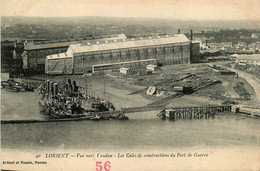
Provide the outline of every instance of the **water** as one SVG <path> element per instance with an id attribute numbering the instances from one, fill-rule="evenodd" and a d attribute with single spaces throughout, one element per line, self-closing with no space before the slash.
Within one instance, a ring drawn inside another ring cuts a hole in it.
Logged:
<path id="1" fill-rule="evenodd" d="M 150 111 L 147 112 L 128 114 L 130 120 L 126 121 L 118 121 L 114 120 L 104 121 L 89 121 L 67 122 L 43 123 L 11 124 L 1 125 L 1 140 L 2 148 L 15 149 L 98 149 L 155 149 L 196 147 L 206 147 L 253 146 L 260 147 L 260 120 L 246 116 L 236 115 L 229 113 L 218 115 L 213 119 L 206 119 L 184 120 L 171 121 L 167 120 L 163 121 L 155 117 L 160 111 Z M 1 120 L 18 119 L 42 119 L 47 116 L 39 114 L 38 103 L 39 95 L 35 92 L 23 92 L 15 93 L 2 90 L 1 95 L 2 100 L 1 107 Z M 110 99 L 119 109 L 122 104 L 121 96 L 129 103 L 125 105 L 130 106 L 142 105 L 143 98 L 139 95 L 130 97 L 126 95 L 130 92 L 126 90 L 119 90 L 108 84 L 107 90 L 111 93 Z"/>
<path id="2" fill-rule="evenodd" d="M 156 112 L 145 112 L 143 113 L 129 114 L 131 120 L 125 121 L 113 121 L 115 120 L 93 122 L 93 121 L 66 122 L 54 123 L 11 124 L 1 126 L 2 130 L 1 138 L 2 138 L 2 148 L 36 148 L 80 148 L 84 149 L 101 148 L 120 148 L 124 149 L 139 148 L 145 148 L 184 147 L 200 146 L 204 147 L 219 146 L 260 146 L 259 120 L 244 116 L 228 115 L 220 115 L 213 119 L 208 120 L 204 119 L 198 120 L 178 120 L 174 122 L 167 120 L 163 121 L 156 118 Z"/>

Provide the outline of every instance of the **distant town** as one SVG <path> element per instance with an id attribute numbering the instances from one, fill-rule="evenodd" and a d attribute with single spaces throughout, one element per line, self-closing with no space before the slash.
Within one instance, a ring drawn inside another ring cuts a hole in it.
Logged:
<path id="1" fill-rule="evenodd" d="M 9 70 L 14 63 L 22 70 L 22 61 L 21 56 L 25 49 L 25 42 L 45 43 L 52 42 L 72 42 L 85 40 L 85 41 L 105 38 L 108 35 L 113 35 L 121 33 L 125 34 L 126 38 L 135 38 L 155 36 L 161 36 L 174 34 L 179 32 L 185 34 L 190 41 L 190 29 L 186 27 L 182 29 L 175 26 L 169 28 L 165 21 L 161 27 L 154 26 L 150 23 L 147 25 L 136 22 L 135 24 L 128 25 L 124 23 L 120 24 L 114 21 L 112 24 L 103 24 L 93 23 L 93 25 L 88 25 L 83 22 L 77 25 L 76 23 L 68 24 L 62 22 L 58 25 L 52 22 L 49 25 L 43 22 L 38 24 L 30 24 L 29 20 L 26 24 L 21 24 L 18 19 L 8 18 L 6 23 L 2 22 L 1 29 L 2 31 L 1 50 L 2 71 Z M 219 29 L 206 27 L 197 29 L 193 29 L 193 41 L 199 42 L 200 46 L 200 60 L 214 60 L 219 58 L 212 59 L 212 56 L 217 56 L 233 54 L 250 54 L 259 53 L 260 45 L 260 31 L 255 29 Z"/>

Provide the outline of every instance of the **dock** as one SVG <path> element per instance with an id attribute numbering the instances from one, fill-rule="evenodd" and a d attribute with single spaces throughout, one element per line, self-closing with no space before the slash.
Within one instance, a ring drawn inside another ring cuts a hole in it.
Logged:
<path id="1" fill-rule="evenodd" d="M 164 105 L 153 106 L 147 105 L 149 106 L 131 107 L 127 108 L 123 108 L 120 110 L 101 112 L 94 114 L 96 115 L 103 118 L 115 118 L 123 113 L 124 114 L 128 114 L 147 111 L 160 111 L 158 115 L 156 116 L 162 119 L 176 120 L 179 119 L 205 119 L 212 118 L 218 113 L 234 110 L 234 106 L 228 105 L 215 106 L 199 107 L 181 107 L 167 108 L 166 109 Z M 91 120 L 93 119 L 93 115 L 87 115 L 83 117 L 71 118 L 62 118 L 56 119 L 58 118 L 48 119 L 39 119 L 17 120 L 3 120 L 2 119 L 1 124 L 10 124 L 31 123 L 53 122 L 58 122 L 79 121 Z M 240 108 L 240 111 L 235 112 L 233 113 L 241 114 L 245 114 L 250 115 L 256 117 L 260 117 L 259 113 L 254 112 Z"/>
<path id="2" fill-rule="evenodd" d="M 123 109 L 125 113 L 133 113 L 137 112 L 152 111 L 157 110 L 161 110 L 166 106 L 160 105 L 161 106 L 157 105 L 159 106 L 144 106 L 136 107 L 122 108 Z"/>
<path id="3" fill-rule="evenodd" d="M 214 117 L 216 113 L 218 113 L 226 111 L 231 111 L 231 105 L 224 105 L 222 106 L 217 106 L 199 107 L 186 107 L 170 108 L 166 108 L 161 111 L 157 116 L 161 118 L 161 119 L 165 119 L 168 118 L 169 120 L 184 119 L 186 118 L 191 119 L 198 119 Z"/>

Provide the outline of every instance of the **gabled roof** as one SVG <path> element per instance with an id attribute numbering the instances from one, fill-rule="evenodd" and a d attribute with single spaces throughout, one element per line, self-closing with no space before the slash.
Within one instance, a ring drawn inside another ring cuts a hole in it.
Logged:
<path id="1" fill-rule="evenodd" d="M 184 43 L 189 43 L 189 41 L 185 35 L 183 34 L 177 34 L 172 36 L 165 35 L 167 36 L 161 36 L 145 38 L 129 39 L 124 39 L 109 41 L 101 42 L 97 42 L 94 44 L 88 43 L 90 44 L 71 44 L 68 50 L 67 51 L 68 54 L 71 54 L 83 52 L 91 52 L 98 51 L 113 50 L 127 48 L 131 48 L 144 47 L 160 45 L 165 44 Z"/>
<path id="2" fill-rule="evenodd" d="M 103 38 L 93 39 L 86 40 L 82 39 L 75 40 L 56 40 L 50 41 L 32 42 L 24 42 L 24 49 L 28 51 L 31 50 L 36 50 L 45 49 L 56 48 L 69 47 L 69 45 L 74 44 L 80 43 L 83 44 L 92 43 L 92 44 L 97 42 L 98 41 L 106 41 L 116 39 L 126 39 L 126 38 L 125 34 L 117 34 L 115 35 L 108 35 Z"/>
<path id="3" fill-rule="evenodd" d="M 38 44 L 35 42 L 25 42 L 24 45 L 24 49 L 27 51 L 34 50 L 47 49 L 54 48 L 69 47 L 70 44 L 75 44 L 80 42 L 77 41 L 69 41 L 65 42 L 51 42 Z"/>
<path id="4" fill-rule="evenodd" d="M 67 54 L 66 52 L 64 53 L 62 53 L 50 55 L 47 56 L 47 59 L 56 59 L 67 58 L 71 58 L 72 56 Z"/>

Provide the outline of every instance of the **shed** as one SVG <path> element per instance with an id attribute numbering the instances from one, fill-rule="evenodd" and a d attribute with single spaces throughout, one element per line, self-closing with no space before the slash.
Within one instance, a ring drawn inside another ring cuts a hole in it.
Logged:
<path id="1" fill-rule="evenodd" d="M 146 68 L 147 70 L 154 71 L 158 70 L 158 69 L 157 65 L 155 65 L 149 64 L 151 65 L 147 65 Z"/>
<path id="2" fill-rule="evenodd" d="M 119 69 L 120 73 L 125 74 L 126 75 L 130 73 L 130 68 L 127 68 L 123 67 Z"/>

